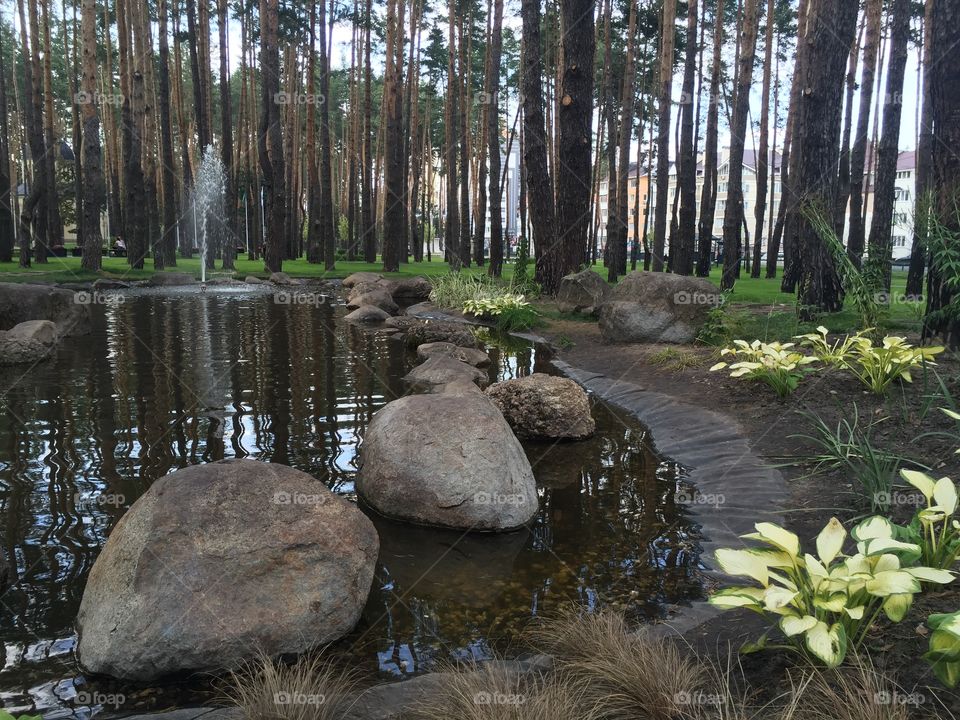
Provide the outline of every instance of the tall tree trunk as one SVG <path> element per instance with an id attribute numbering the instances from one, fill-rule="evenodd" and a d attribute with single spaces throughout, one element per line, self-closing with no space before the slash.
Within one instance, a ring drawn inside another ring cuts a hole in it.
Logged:
<path id="1" fill-rule="evenodd" d="M 798 300 L 803 316 L 809 317 L 818 311 L 834 312 L 842 309 L 843 293 L 833 256 L 809 214 L 816 213 L 831 227 L 838 188 L 836 169 L 839 159 L 839 146 L 843 96 L 842 92 L 846 62 L 855 35 L 858 6 L 845 0 L 810 0 L 806 39 L 799 47 L 810 56 L 801 61 L 803 94 L 797 117 L 797 142 L 792 151 L 798 157 L 796 179 L 790 181 L 799 199 L 798 216 L 789 221 L 800 253 Z"/>
<path id="2" fill-rule="evenodd" d="M 234 270 L 234 256 L 238 237 L 236 219 L 237 194 L 234 179 L 234 169 L 232 119 L 231 94 L 227 43 L 228 5 L 227 0 L 218 0 L 219 71 L 221 124 L 221 159 L 226 180 L 224 190 L 224 210 L 226 214 L 222 252 L 222 265 L 224 270 Z"/>
<path id="3" fill-rule="evenodd" d="M 724 259 L 720 289 L 730 289 L 734 286 L 741 258 L 742 244 L 742 227 L 744 222 L 743 189 L 742 181 L 744 152 L 749 111 L 749 95 L 751 87 L 758 27 L 758 0 L 744 0 L 741 39 L 736 93 L 733 102 L 730 151 L 728 161 L 728 189 L 723 225 Z"/>
<path id="4" fill-rule="evenodd" d="M 12 262 L 15 237 L 11 199 L 10 159 L 9 150 L 10 146 L 8 131 L 8 110 L 6 84 L 6 66 L 2 33 L 0 33 L 0 262 Z M 5 27 L 1 17 L 0 27 Z"/>
<path id="5" fill-rule="evenodd" d="M 543 290 L 550 295 L 556 292 L 564 275 L 577 271 L 585 258 L 590 217 L 591 150 L 594 84 L 595 27 L 594 22 L 595 0 L 560 0 L 560 10 L 562 34 L 562 82 L 559 95 L 558 124 L 559 128 L 558 167 L 564 168 L 557 179 L 557 227 L 561 232 L 549 247 L 537 246 L 537 255 L 547 253 L 540 279 Z"/>
<path id="6" fill-rule="evenodd" d="M 751 268 L 751 278 L 760 278 L 761 264 L 762 241 L 767 200 L 767 184 L 771 155 L 769 144 L 769 123 L 771 80 L 773 64 L 773 41 L 775 21 L 775 0 L 767 0 L 763 74 L 760 111 L 759 146 L 756 155 L 756 165 L 757 193 L 755 209 L 755 223 L 753 257 Z M 776 114 L 776 106 L 772 109 Z"/>
<path id="7" fill-rule="evenodd" d="M 104 182 L 101 161 L 100 123 L 96 99 L 98 91 L 97 74 L 97 38 L 96 27 L 97 13 L 95 0 L 82 0 L 82 86 L 84 102 L 80 104 L 83 120 L 83 142 L 82 151 L 83 185 L 82 216 L 78 220 L 83 241 L 82 269 L 95 272 L 100 269 L 102 240 L 100 225 L 100 215 L 104 200 Z"/>
<path id="8" fill-rule="evenodd" d="M 656 183 L 656 201 L 654 211 L 654 231 L 652 268 L 656 273 L 664 270 L 664 257 L 667 221 L 669 178 L 669 156 L 673 70 L 675 37 L 676 0 L 664 0 L 661 27 L 660 78 L 658 108 L 658 129 Z"/>
<path id="9" fill-rule="evenodd" d="M 363 224 L 362 230 L 364 258 L 365 262 L 371 263 L 376 261 L 376 248 L 375 205 L 373 193 L 372 111 L 372 79 L 371 60 L 372 28 L 372 0 L 367 0 L 365 10 L 365 27 L 364 114 L 362 204 L 361 213 Z"/>
<path id="10" fill-rule="evenodd" d="M 549 251 L 550 245 L 556 241 L 556 230 L 557 224 L 552 182 L 547 163 L 547 147 L 542 87 L 543 63 L 541 52 L 540 13 L 540 0 L 521 0 L 522 37 L 521 62 L 523 119 L 522 152 L 525 183 L 521 185 L 524 193 L 522 208 L 529 211 L 536 261 L 536 279 L 543 285 L 548 277 L 556 275 L 553 265 L 554 257 Z M 521 235 L 526 236 L 525 217 L 521 225 Z"/>
<path id="11" fill-rule="evenodd" d="M 619 144 L 618 153 L 620 160 L 618 165 L 615 251 L 612 256 L 611 268 L 613 275 L 608 268 L 608 280 L 614 281 L 618 275 L 626 275 L 627 257 L 629 170 L 630 165 L 629 156 L 632 134 L 634 97 L 635 51 L 638 0 L 633 0 L 630 4 L 626 53 L 621 99 L 621 117 L 619 127 Z M 696 0 L 692 0 L 690 5 L 695 8 Z"/>
<path id="12" fill-rule="evenodd" d="M 330 94 L 330 68 L 326 35 L 326 11 L 324 0 L 318 2 L 319 13 L 318 24 L 324 33 L 320 48 L 319 60 L 320 64 L 320 93 L 322 100 L 319 110 L 319 153 L 320 193 L 319 218 L 321 223 L 319 237 L 323 250 L 325 269 L 329 271 L 335 269 L 336 253 L 336 233 L 333 200 L 331 153 L 330 120 L 328 99 Z"/>
<path id="13" fill-rule="evenodd" d="M 933 61 L 931 50 L 933 29 L 932 22 L 935 0 L 926 0 L 925 5 L 923 27 L 922 76 L 921 111 L 918 130 L 919 134 L 916 155 L 915 184 L 914 235 L 906 287 L 906 295 L 915 297 L 921 295 L 923 288 L 923 280 L 926 261 L 930 226 L 932 178 L 932 146 L 933 140 L 932 109 Z"/>
<path id="14" fill-rule="evenodd" d="M 940 0 L 934 4 L 931 21 L 931 57 L 938 59 L 931 69 L 932 125 L 934 129 L 932 186 L 937 192 L 935 211 L 939 225 L 938 232 L 938 246 L 933 250 L 928 282 L 927 314 L 924 327 L 925 336 L 940 335 L 952 349 L 960 348 L 960 317 L 956 305 L 960 290 L 956 274 L 945 267 L 951 254 L 955 263 L 960 251 L 960 159 L 956 151 L 960 144 L 960 83 L 956 82 L 960 74 L 960 46 L 956 41 L 956 28 L 960 26 L 960 2 L 956 0 Z M 943 312 L 952 303 L 952 312 Z"/>
<path id="15" fill-rule="evenodd" d="M 681 100 L 680 141 L 678 148 L 678 165 L 677 182 L 680 195 L 680 203 L 677 235 L 671 239 L 672 271 L 682 275 L 693 274 L 696 237 L 696 170 L 697 160 L 694 140 L 696 63 L 698 48 L 696 43 L 698 15 L 698 0 L 689 0 L 687 11 L 687 36 Z"/>
<path id="16" fill-rule="evenodd" d="M 713 230 L 717 195 L 719 106 L 721 55 L 723 43 L 723 16 L 724 0 L 718 0 L 714 17 L 714 28 L 713 49 L 705 136 L 703 184 L 701 189 L 700 216 L 698 226 L 698 242 L 696 275 L 703 277 L 709 276 L 712 261 L 713 245 Z"/>
<path id="17" fill-rule="evenodd" d="M 845 233 L 847 204 L 849 200 L 850 178 L 850 161 L 853 109 L 856 86 L 856 73 L 865 22 L 865 18 L 861 18 L 860 29 L 849 56 L 846 83 L 845 111 L 843 117 L 843 132 L 840 148 L 840 159 L 838 176 L 839 180 L 839 187 L 833 221 L 837 237 L 843 238 Z"/>
<path id="18" fill-rule="evenodd" d="M 503 258 L 502 194 L 500 179 L 501 171 L 501 155 L 499 117 L 500 70 L 502 47 L 502 30 L 504 6 L 503 0 L 493 0 L 493 14 L 489 50 L 489 60 L 487 82 L 488 104 L 486 111 L 488 153 L 490 166 L 489 173 L 490 254 L 489 274 L 494 277 L 500 277 L 502 272 Z"/>
<path id="19" fill-rule="evenodd" d="M 170 95 L 168 21 L 168 0 L 159 0 L 159 104 L 160 126 L 161 180 L 163 191 L 163 238 L 158 251 L 158 257 L 162 254 L 164 265 L 176 265 L 176 245 L 179 210 L 178 198 L 174 175 L 174 156 L 171 118 Z"/>
<path id="20" fill-rule="evenodd" d="M 186 7 L 188 34 L 188 42 L 194 103 L 194 114 L 195 126 L 201 154 L 211 140 L 211 133 L 207 124 L 206 103 L 204 92 L 206 84 L 203 79 L 203 75 L 209 73 L 209 65 L 204 67 L 201 62 L 200 41 L 200 33 L 197 26 L 197 17 L 196 0 L 186 0 Z"/>
<path id="21" fill-rule="evenodd" d="M 399 271 L 400 257 L 405 243 L 405 200 L 403 192 L 404 180 L 403 176 L 404 160 L 402 156 L 404 146 L 402 96 L 403 80 L 402 76 L 404 32 L 404 14 L 405 2 L 401 0 L 387 0 L 387 32 L 386 65 L 384 77 L 384 97 L 385 137 L 384 149 L 385 171 L 384 187 L 385 195 L 384 216 L 383 267 L 385 271 Z"/>
<path id="22" fill-rule="evenodd" d="M 46 161 L 47 150 L 43 131 L 43 81 L 40 60 L 40 40 L 39 23 L 36 2 L 29 2 L 29 18 L 30 40 L 27 39 L 22 2 L 18 2 L 21 24 L 21 39 L 25 54 L 25 71 L 24 91 L 29 144 L 33 175 L 30 195 L 24 202 L 21 214 L 21 231 L 28 239 L 33 236 L 33 257 L 39 263 L 47 262 L 49 212 L 47 206 L 49 199 L 49 183 Z M 21 266 L 25 262 L 21 255 Z"/>
<path id="23" fill-rule="evenodd" d="M 863 53 L 863 66 L 860 85 L 859 112 L 850 160 L 849 229 L 847 246 L 850 259 L 859 268 L 864 248 L 865 236 L 865 227 L 863 217 L 865 170 L 869 125 L 874 89 L 880 39 L 883 0 L 866 0 L 865 35 Z"/>
<path id="24" fill-rule="evenodd" d="M 880 284 L 877 288 L 889 290 L 891 278 L 891 237 L 896 184 L 896 178 L 905 73 L 910 30 L 911 8 L 910 0 L 893 0 L 891 15 L 890 34 L 891 38 L 883 116 L 883 128 L 878 149 L 877 167 L 874 185 L 874 206 L 868 245 L 870 266 L 876 275 L 873 279 Z"/>
<path id="25" fill-rule="evenodd" d="M 470 122 L 471 112 L 468 87 L 470 82 L 469 58 L 472 56 L 468 48 L 472 26 L 472 12 L 468 9 L 466 18 L 460 17 L 459 28 L 459 81 L 458 85 L 460 96 L 458 107 L 458 128 L 460 135 L 459 153 L 460 173 L 460 204 L 459 211 L 460 227 L 459 234 L 461 263 L 468 268 L 471 264 L 470 201 Z M 465 35 L 465 25 L 467 30 Z"/>
<path id="26" fill-rule="evenodd" d="M 262 182 L 264 190 L 264 214 L 267 219 L 265 235 L 265 266 L 269 272 L 281 272 L 286 239 L 284 235 L 286 218 L 285 169 L 283 153 L 283 140 L 278 101 L 280 82 L 280 69 L 278 39 L 278 27 L 279 15 L 278 0 L 260 0 L 261 72 L 261 115 L 258 134 L 258 151 Z"/>
<path id="27" fill-rule="evenodd" d="M 59 194 L 56 178 L 56 160 L 59 153 L 59 143 L 54 131 L 54 94 L 52 68 L 52 53 L 50 27 L 51 0 L 36 0 L 42 8 L 43 55 L 44 129 L 46 152 L 45 159 L 48 188 L 48 245 L 52 247 L 63 245 L 64 229 L 59 204 Z"/>
<path id="28" fill-rule="evenodd" d="M 458 159 L 457 151 L 459 116 L 457 111 L 458 87 L 456 59 L 456 5 L 454 0 L 449 0 L 448 9 L 448 56 L 445 113 L 445 159 L 446 181 L 446 216 L 444 226 L 444 241 L 445 255 L 452 269 L 458 270 L 462 264 L 460 250 L 460 227 L 457 165 Z"/>
<path id="29" fill-rule="evenodd" d="M 318 3 L 312 3 L 310 7 L 310 33 L 308 54 L 307 87 L 308 101 L 306 111 L 306 159 L 308 183 L 307 198 L 307 214 L 309 219 L 306 242 L 306 258 L 308 263 L 319 263 L 323 256 L 320 203 L 320 185 L 316 147 L 316 103 L 309 101 L 316 90 L 316 60 L 317 56 L 316 43 L 316 10 L 319 5 L 323 7 L 325 0 Z"/>

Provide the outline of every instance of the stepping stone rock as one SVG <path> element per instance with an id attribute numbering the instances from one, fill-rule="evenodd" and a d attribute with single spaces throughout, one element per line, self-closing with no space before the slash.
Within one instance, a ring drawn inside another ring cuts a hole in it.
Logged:
<path id="1" fill-rule="evenodd" d="M 447 342 L 434 342 L 420 345 L 417 349 L 418 358 L 423 361 L 427 360 L 433 357 L 449 357 L 461 362 L 480 368 L 490 365 L 490 358 L 485 352 L 472 348 L 463 348 Z"/>
<path id="2" fill-rule="evenodd" d="M 373 508 L 385 516 L 418 524 L 476 531 L 499 531 L 517 528 L 528 522 L 538 510 L 538 498 L 533 473 L 522 447 L 497 408 L 484 396 L 468 394 L 431 394 L 407 396 L 386 405 L 375 414 L 367 428 L 360 451 L 361 464 L 355 485 L 359 496 Z"/>
<path id="3" fill-rule="evenodd" d="M 428 299 L 432 290 L 432 285 L 425 277 L 413 277 L 415 278 L 393 279 L 383 279 L 378 282 L 386 288 L 394 299 L 407 301 L 414 300 L 424 300 Z"/>
<path id="4" fill-rule="evenodd" d="M 258 277 L 250 275 L 245 277 L 244 282 L 248 284 L 261 285 L 268 284 L 268 281 L 262 279 Z"/>
<path id="5" fill-rule="evenodd" d="M 373 284 L 378 282 L 384 278 L 380 273 L 366 272 L 360 271 L 352 274 L 346 277 L 342 282 L 343 287 L 350 289 L 356 285 L 362 283 L 369 283 Z"/>
<path id="6" fill-rule="evenodd" d="M 19 324 L 7 331 L 0 331 L 0 365 L 10 365 L 32 363 L 45 359 L 50 355 L 58 340 L 58 332 L 57 327 L 53 322 L 46 320 L 31 320 Z"/>
<path id="7" fill-rule="evenodd" d="M 466 324 L 450 321 L 423 319 L 414 317 L 405 316 L 391 318 L 387 323 L 405 333 L 407 346 L 413 349 L 425 343 L 438 342 L 449 342 L 460 347 L 477 348 L 479 342 Z"/>
<path id="8" fill-rule="evenodd" d="M 227 460 L 189 467 L 159 479 L 133 505 L 114 528 L 89 575 L 77 618 L 79 662 L 87 671 L 144 682 L 178 671 L 200 671 L 236 667 L 259 649 L 269 655 L 296 654 L 339 639 L 351 631 L 359 619 L 370 590 L 379 547 L 378 536 L 370 520 L 354 505 L 334 494 L 312 476 L 284 465 L 246 460 Z"/>
<path id="9" fill-rule="evenodd" d="M 275 272 L 270 274 L 269 281 L 276 285 L 282 285 L 287 286 L 300 284 L 296 280 L 292 279 L 287 273 L 281 272 Z"/>
<path id="10" fill-rule="evenodd" d="M 399 314 L 399 307 L 387 290 L 380 285 L 364 283 L 354 286 L 348 298 L 347 306 L 350 310 L 365 306 L 375 306 L 391 315 Z"/>
<path id="11" fill-rule="evenodd" d="M 380 323 L 390 317 L 388 313 L 374 305 L 364 305 L 346 315 L 344 319 L 349 322 L 366 323 Z"/>
<path id="12" fill-rule="evenodd" d="M 592 418 L 589 399 L 586 393 L 577 383 L 570 379 L 538 373 L 497 383 L 487 389 L 486 394 L 501 411 L 507 421 L 520 438 L 537 439 L 579 440 L 589 437 L 595 432 L 595 422 Z"/>
<path id="13" fill-rule="evenodd" d="M 489 383 L 489 378 L 486 373 L 472 366 L 448 356 L 436 356 L 429 359 L 416 367 L 403 378 L 412 388 L 429 391 L 436 387 L 460 381 L 467 381 L 475 383 L 479 387 L 486 387 Z"/>

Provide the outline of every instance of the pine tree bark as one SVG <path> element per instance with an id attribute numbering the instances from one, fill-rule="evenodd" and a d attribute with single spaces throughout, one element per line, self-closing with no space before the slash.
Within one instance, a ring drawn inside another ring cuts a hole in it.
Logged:
<path id="1" fill-rule="evenodd" d="M 859 112 L 850 161 L 849 226 L 847 246 L 849 258 L 859 268 L 864 249 L 865 231 L 863 215 L 865 169 L 870 113 L 872 108 L 880 38 L 883 0 L 866 0 L 866 8 L 865 35 L 863 53 L 863 66 L 860 85 Z"/>
<path id="2" fill-rule="evenodd" d="M 47 203 L 48 219 L 48 244 L 51 247 L 63 245 L 63 225 L 59 202 L 59 192 L 56 179 L 56 160 L 59 153 L 59 144 L 54 131 L 54 94 L 52 68 L 52 53 L 50 27 L 51 0 L 35 0 L 42 7 L 43 56 L 42 67 L 43 67 L 44 131 L 46 152 L 44 159 L 46 170 L 48 199 Z"/>
<path id="3" fill-rule="evenodd" d="M 713 49 L 705 136 L 703 184 L 701 189 L 700 214 L 698 225 L 698 241 L 696 274 L 701 277 L 709 276 L 712 261 L 713 243 L 713 230 L 717 195 L 719 106 L 721 55 L 723 43 L 723 18 L 724 0 L 718 0 L 714 17 L 714 26 Z"/>
<path id="4" fill-rule="evenodd" d="M 793 150 L 798 160 L 796 178 L 790 180 L 799 199 L 797 216 L 787 222 L 793 230 L 800 264 L 798 268 L 798 300 L 802 317 L 810 317 L 819 311 L 834 312 L 842 309 L 843 291 L 832 254 L 819 233 L 809 214 L 818 213 L 830 224 L 838 190 L 836 169 L 839 159 L 839 147 L 845 67 L 855 32 L 858 9 L 857 4 L 841 0 L 810 0 L 806 40 L 801 46 L 801 52 L 810 55 L 801 61 L 803 94 L 797 117 L 797 141 Z"/>
<path id="5" fill-rule="evenodd" d="M 489 172 L 490 256 L 489 274 L 493 277 L 501 277 L 504 252 L 503 243 L 501 171 L 501 141 L 499 121 L 500 69 L 502 50 L 502 32 L 504 5 L 503 0 L 493 0 L 493 15 L 489 51 L 489 61 L 487 82 L 488 104 L 486 110 L 488 153 L 490 167 Z"/>
<path id="6" fill-rule="evenodd" d="M 928 251 L 928 240 L 931 208 L 932 150 L 933 135 L 932 120 L 932 108 L 933 60 L 931 50 L 933 29 L 932 24 L 934 0 L 926 0 L 925 5 L 923 25 L 922 74 L 921 108 L 916 156 L 915 185 L 914 235 L 909 268 L 905 291 L 907 296 L 915 297 L 920 296 L 923 290 L 923 281 Z"/>
<path id="7" fill-rule="evenodd" d="M 372 263 L 376 261 L 376 229 L 374 220 L 375 212 L 375 202 L 373 192 L 372 112 L 371 34 L 372 30 L 372 0 L 367 0 L 365 12 L 364 106 L 362 184 L 362 201 L 361 214 L 363 225 L 362 231 L 364 258 L 365 262 Z"/>
<path id="8" fill-rule="evenodd" d="M 621 114 L 619 126 L 618 147 L 619 162 L 616 190 L 617 194 L 614 251 L 611 256 L 611 263 L 608 269 L 608 281 L 615 281 L 618 275 L 626 275 L 627 259 L 629 171 L 630 167 L 629 153 L 633 134 L 634 101 L 635 51 L 638 2 L 634 0 L 630 4 L 623 83 L 621 90 Z M 696 0 L 691 0 L 692 14 L 696 14 Z"/>
<path id="9" fill-rule="evenodd" d="M 278 0 L 260 0 L 261 74 L 261 113 L 258 135 L 258 152 L 262 183 L 264 191 L 264 215 L 267 219 L 265 231 L 265 267 L 270 272 L 281 272 L 286 239 L 285 234 L 286 206 L 285 183 L 285 167 L 283 153 L 283 134 L 281 126 L 278 99 L 280 83 L 280 69 L 278 39 L 278 29 L 279 13 Z"/>
<path id="10" fill-rule="evenodd" d="M 724 258 L 720 287 L 725 290 L 733 288 L 738 272 L 743 248 L 742 235 L 744 216 L 742 176 L 743 172 L 743 160 L 749 111 L 749 100 L 758 31 L 758 0 L 744 0 L 737 84 L 732 113 L 730 151 L 728 161 L 728 189 L 723 225 Z"/>
<path id="11" fill-rule="evenodd" d="M 81 17 L 82 27 L 82 81 L 83 101 L 80 105 L 83 121 L 83 144 L 82 148 L 83 188 L 82 215 L 78 220 L 83 241 L 82 268 L 89 271 L 100 270 L 102 241 L 100 225 L 100 215 L 104 202 L 104 179 L 102 170 L 100 124 L 97 102 L 98 86 L 97 79 L 96 0 L 83 0 Z"/>
<path id="12" fill-rule="evenodd" d="M 158 246 L 158 255 L 162 254 L 164 265 L 176 266 L 176 247 L 179 206 L 174 174 L 174 154 L 171 119 L 169 62 L 168 15 L 168 0 L 158 0 L 159 22 L 159 105 L 160 127 L 161 177 L 163 192 L 162 222 L 163 226 L 162 242 Z"/>
<path id="13" fill-rule="evenodd" d="M 670 163 L 669 158 L 673 70 L 675 35 L 676 0 L 664 0 L 661 27 L 660 77 L 658 107 L 658 128 L 656 182 L 654 217 L 654 231 L 652 268 L 656 273 L 664 270 L 664 258 L 667 223 L 669 176 Z"/>
<path id="14" fill-rule="evenodd" d="M 2 34 L 0 34 L 0 262 L 12 262 L 15 239 L 13 213 L 11 205 L 11 192 L 9 144 L 8 108 L 6 84 L 6 66 Z"/>
<path id="15" fill-rule="evenodd" d="M 773 40 L 775 21 L 775 0 L 767 0 L 763 74 L 761 96 L 759 137 L 756 158 L 757 197 L 754 214 L 755 220 L 753 259 L 751 266 L 751 278 L 759 278 L 761 271 L 761 255 L 764 224 L 767 202 L 767 185 L 771 155 L 769 144 L 769 124 L 771 81 L 773 65 Z"/>
<path id="16" fill-rule="evenodd" d="M 236 185 L 234 179 L 234 169 L 232 117 L 232 109 L 227 41 L 228 7 L 227 0 L 218 0 L 219 72 L 221 123 L 221 156 L 225 177 L 224 199 L 225 229 L 222 250 L 222 265 L 224 270 L 234 270 L 234 259 L 238 236 L 236 211 L 237 199 Z"/>
<path id="17" fill-rule="evenodd" d="M 385 200 L 384 210 L 383 263 L 384 271 L 399 271 L 400 256 L 405 242 L 405 200 L 403 192 L 404 180 L 403 176 L 404 158 L 402 92 L 403 84 L 404 0 L 387 0 L 387 29 L 386 66 L 384 76 L 384 106 L 385 128 L 384 156 L 385 166 L 384 186 Z"/>
<path id="18" fill-rule="evenodd" d="M 462 265 L 460 251 L 460 228 L 457 163 L 458 123 L 457 101 L 459 92 L 458 87 L 456 57 L 456 34 L 455 29 L 456 5 L 454 0 L 449 0 L 448 9 L 448 53 L 446 99 L 445 108 L 445 136 L 444 141 L 446 181 L 446 216 L 444 224 L 444 247 L 446 257 L 452 269 L 459 270 Z"/>
<path id="19" fill-rule="evenodd" d="M 687 39 L 681 97 L 680 138 L 678 149 L 678 167 L 677 182 L 680 195 L 680 203 L 677 234 L 671 241 L 672 271 L 682 275 L 691 275 L 694 270 L 694 260 L 696 237 L 696 168 L 697 162 L 694 139 L 695 109 L 694 95 L 696 74 L 697 44 L 698 0 L 689 0 L 687 12 Z"/>

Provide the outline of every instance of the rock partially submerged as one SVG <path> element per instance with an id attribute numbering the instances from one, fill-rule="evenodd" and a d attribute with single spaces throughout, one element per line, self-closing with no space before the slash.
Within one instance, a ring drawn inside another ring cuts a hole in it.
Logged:
<path id="1" fill-rule="evenodd" d="M 344 319 L 349 322 L 364 323 L 381 323 L 390 317 L 389 313 L 374 305 L 364 305 L 346 315 Z"/>
<path id="2" fill-rule="evenodd" d="M 591 413 L 589 398 L 585 392 L 577 383 L 570 379 L 538 373 L 497 383 L 487 389 L 486 394 L 502 412 L 506 420 L 520 438 L 537 439 L 577 440 L 587 438 L 594 433 L 596 425 Z"/>
<path id="3" fill-rule="evenodd" d="M 429 391 L 436 387 L 460 381 L 467 381 L 475 383 L 479 387 L 486 387 L 489 383 L 489 378 L 486 373 L 472 366 L 448 356 L 438 356 L 430 358 L 410 371 L 403 379 L 414 389 Z"/>
<path id="4" fill-rule="evenodd" d="M 557 297 L 558 309 L 562 312 L 597 314 L 601 306 L 611 293 L 611 287 L 600 275 L 589 268 L 580 272 L 568 275 L 562 278 Z"/>
<path id="5" fill-rule="evenodd" d="M 366 306 L 375 306 L 391 315 L 399 313 L 400 309 L 387 289 L 377 283 L 359 283 L 352 287 L 347 300 L 347 309 L 354 309 Z"/>
<path id="6" fill-rule="evenodd" d="M 370 590 L 379 544 L 372 522 L 354 505 L 330 492 L 322 483 L 303 472 L 282 465 L 245 460 L 226 460 L 186 468 L 159 479 L 138 499 L 116 525 L 90 573 L 77 617 L 79 662 L 87 671 L 144 682 L 178 671 L 200 671 L 234 667 L 259 650 L 272 656 L 299 653 L 335 640 L 350 632 L 357 622 Z"/>
<path id="7" fill-rule="evenodd" d="M 407 346 L 413 349 L 423 344 L 435 342 L 448 342 L 460 347 L 477 348 L 479 344 L 475 336 L 467 325 L 451 321 L 423 319 L 414 317 L 403 316 L 391 318 L 387 324 L 400 330 L 404 333 Z"/>
<path id="8" fill-rule="evenodd" d="M 419 359 L 424 361 L 434 357 L 449 357 L 461 362 L 480 368 L 488 366 L 490 362 L 490 356 L 481 350 L 472 348 L 461 347 L 448 342 L 434 342 L 423 344 L 417 347 L 417 354 Z"/>
<path id="9" fill-rule="evenodd" d="M 356 484 L 357 492 L 364 501 L 385 516 L 418 524 L 478 531 L 499 531 L 517 528 L 528 522 L 537 513 L 538 499 L 533 473 L 522 447 L 499 411 L 486 397 L 472 393 L 444 393 L 403 397 L 386 405 L 376 413 L 367 428 L 360 451 L 361 463 Z"/>
<path id="10" fill-rule="evenodd" d="M 53 322 L 46 320 L 32 320 L 21 323 L 6 331 L 0 331 L 0 365 L 10 365 L 34 363 L 48 358 L 51 354 L 58 341 L 58 328 Z"/>
<path id="11" fill-rule="evenodd" d="M 599 325 L 604 341 L 614 343 L 693 343 L 712 309 L 722 305 L 723 296 L 715 285 L 704 279 L 666 273 L 638 272 L 629 273 L 613 291 L 600 310 Z"/>
<path id="12" fill-rule="evenodd" d="M 281 272 L 272 272 L 269 278 L 269 282 L 278 285 L 287 286 L 298 285 L 299 282 L 290 277 L 287 273 Z"/>
<path id="13" fill-rule="evenodd" d="M 376 283 L 384 278 L 381 274 L 377 273 L 361 271 L 362 272 L 356 272 L 346 277 L 342 282 L 342 286 L 349 289 L 360 283 Z"/>
<path id="14" fill-rule="evenodd" d="M 90 308 L 91 294 L 87 291 L 75 292 L 50 286 L 21 283 L 0 283 L 0 330 L 9 330 L 21 323 L 32 320 L 48 320 L 56 324 L 59 337 L 82 335 L 90 331 Z"/>

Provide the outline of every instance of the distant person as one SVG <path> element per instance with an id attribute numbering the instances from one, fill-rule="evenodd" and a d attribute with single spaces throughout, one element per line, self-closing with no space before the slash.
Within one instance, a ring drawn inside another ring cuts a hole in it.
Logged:
<path id="1" fill-rule="evenodd" d="M 115 240 L 114 245 L 114 255 L 118 257 L 126 257 L 127 253 L 126 246 L 121 236 L 118 235 Z"/>

